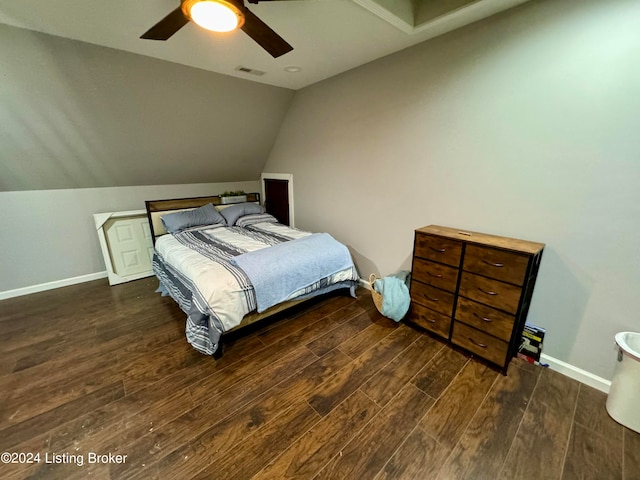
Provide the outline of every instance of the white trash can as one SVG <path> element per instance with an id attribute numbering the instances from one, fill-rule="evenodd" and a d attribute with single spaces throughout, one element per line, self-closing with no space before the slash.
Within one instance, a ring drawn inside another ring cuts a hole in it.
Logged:
<path id="1" fill-rule="evenodd" d="M 621 332 L 615 335 L 615 340 L 618 346 L 618 360 L 606 404 L 606 408 L 610 416 L 619 423 L 640 434 L 640 333 L 630 332 Z"/>

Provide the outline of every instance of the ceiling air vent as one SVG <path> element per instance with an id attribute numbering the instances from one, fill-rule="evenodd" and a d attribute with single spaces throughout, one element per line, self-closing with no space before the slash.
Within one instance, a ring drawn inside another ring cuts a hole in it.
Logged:
<path id="1" fill-rule="evenodd" d="M 234 70 L 250 74 L 260 76 L 264 75 L 266 72 L 241 66 L 239 66 Z"/>

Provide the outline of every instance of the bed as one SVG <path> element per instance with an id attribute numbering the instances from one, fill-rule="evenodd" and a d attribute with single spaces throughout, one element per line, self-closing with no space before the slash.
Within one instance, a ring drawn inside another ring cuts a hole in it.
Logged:
<path id="1" fill-rule="evenodd" d="M 222 336 L 309 299 L 335 290 L 344 289 L 354 296 L 359 277 L 347 248 L 326 233 L 311 233 L 281 224 L 261 207 L 259 193 L 247 194 L 246 202 L 224 205 L 221 197 L 217 196 L 145 201 L 154 248 L 152 266 L 160 284 L 158 291 L 163 295 L 170 295 L 187 315 L 185 333 L 188 342 L 201 353 L 211 355 L 218 354 Z"/>

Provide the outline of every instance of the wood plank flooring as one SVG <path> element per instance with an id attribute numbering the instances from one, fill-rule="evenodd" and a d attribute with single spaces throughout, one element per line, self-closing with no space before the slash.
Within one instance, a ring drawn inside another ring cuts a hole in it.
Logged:
<path id="1" fill-rule="evenodd" d="M 605 412 L 606 395 L 557 373 L 514 360 L 507 377 L 409 325 L 395 323 L 379 315 L 365 289 L 355 299 L 339 295 L 323 297 L 227 339 L 224 356 L 217 360 L 194 351 L 184 339 L 184 315 L 171 299 L 155 294 L 156 280 L 151 278 L 112 287 L 101 280 L 0 302 L 0 452 L 40 454 L 39 463 L 0 463 L 0 478 L 7 479 L 282 479 L 456 479 L 602 479 L 640 480 L 640 435 L 614 422 Z M 112 455 L 111 462 L 90 462 L 90 454 Z"/>

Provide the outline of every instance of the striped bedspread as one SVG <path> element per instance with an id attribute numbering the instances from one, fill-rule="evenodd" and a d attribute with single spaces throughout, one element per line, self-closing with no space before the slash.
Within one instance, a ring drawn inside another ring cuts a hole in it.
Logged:
<path id="1" fill-rule="evenodd" d="M 161 236 L 156 240 L 153 269 L 161 284 L 160 290 L 173 298 L 187 315 L 186 337 L 192 346 L 203 353 L 212 354 L 217 350 L 220 334 L 238 325 L 244 316 L 257 308 L 255 290 L 245 272 L 231 261 L 233 257 L 311 235 L 307 232 L 276 223 L 274 217 L 263 215 L 250 215 L 235 227 L 212 226 L 187 230 L 178 234 Z M 337 288 L 354 286 L 359 277 L 354 265 L 293 293 L 288 300 L 305 298 Z"/>

